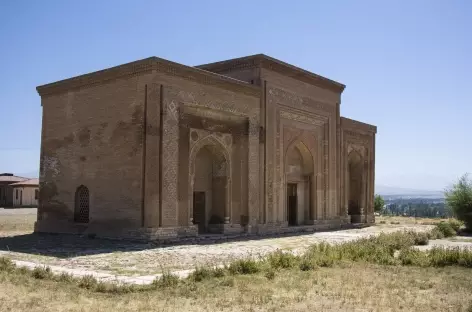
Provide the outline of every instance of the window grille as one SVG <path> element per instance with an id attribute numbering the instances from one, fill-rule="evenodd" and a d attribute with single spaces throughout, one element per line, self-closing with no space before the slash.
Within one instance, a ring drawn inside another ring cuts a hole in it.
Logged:
<path id="1" fill-rule="evenodd" d="M 79 223 L 89 223 L 90 203 L 89 196 L 89 192 L 88 188 L 82 185 L 77 188 L 76 192 L 75 201 L 74 218 L 74 222 Z"/>

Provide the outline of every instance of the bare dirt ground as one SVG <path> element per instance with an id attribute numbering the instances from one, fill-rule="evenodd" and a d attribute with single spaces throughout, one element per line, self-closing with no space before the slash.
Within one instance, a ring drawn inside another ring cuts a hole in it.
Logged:
<path id="1" fill-rule="evenodd" d="M 125 242 L 66 235 L 40 235 L 32 233 L 32 225 L 36 217 L 36 209 L 0 209 L 0 257 L 5 255 L 14 260 L 28 261 L 34 263 L 71 269 L 127 276 L 138 276 L 158 274 L 164 271 L 176 271 L 190 269 L 196 266 L 209 265 L 221 265 L 237 258 L 254 257 L 259 257 L 278 249 L 291 250 L 296 253 L 304 251 L 308 246 L 318 242 L 339 243 L 385 232 L 385 233 L 406 230 L 426 231 L 433 226 L 406 222 L 402 224 L 379 224 L 367 228 L 315 233 L 288 237 L 266 238 L 214 244 L 169 246 L 164 247 L 149 243 Z M 456 246 L 472 246 L 472 242 L 462 241 L 439 240 L 434 242 L 435 245 Z"/>

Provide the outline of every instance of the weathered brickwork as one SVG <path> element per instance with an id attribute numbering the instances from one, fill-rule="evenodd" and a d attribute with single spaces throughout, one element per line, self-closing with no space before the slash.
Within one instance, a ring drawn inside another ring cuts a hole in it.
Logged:
<path id="1" fill-rule="evenodd" d="M 154 57 L 38 87 L 43 109 L 40 166 L 40 193 L 36 231 L 45 232 L 86 233 L 112 237 L 164 240 L 207 233 L 246 234 L 282 233 L 341 227 L 348 223 L 369 223 L 373 221 L 373 211 L 376 127 L 340 117 L 340 101 L 343 85 L 264 55 L 255 56 L 192 67 L 174 63 Z M 89 223 L 78 223 L 74 217 L 77 209 L 76 191 L 80 185 L 89 189 Z"/>

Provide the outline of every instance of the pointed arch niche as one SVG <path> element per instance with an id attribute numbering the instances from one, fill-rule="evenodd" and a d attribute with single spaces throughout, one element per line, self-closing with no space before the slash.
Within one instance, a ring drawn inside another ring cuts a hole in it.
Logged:
<path id="1" fill-rule="evenodd" d="M 211 134 L 202 131 L 198 134 L 206 133 L 207 135 L 196 140 L 191 148 L 189 158 L 189 179 L 188 183 L 189 215 L 189 223 L 197 225 L 200 233 L 209 232 L 209 224 L 229 224 L 231 213 L 231 155 L 230 151 L 231 143 L 231 136 Z"/>
<path id="2" fill-rule="evenodd" d="M 348 205 L 348 214 L 350 217 L 352 223 L 358 223 L 363 222 L 363 218 L 365 205 L 365 178 L 364 161 L 363 152 L 352 148 L 349 152 L 348 156 L 347 171 L 347 187 L 346 189 L 347 193 Z"/>
<path id="3" fill-rule="evenodd" d="M 311 151 L 304 142 L 301 136 L 291 142 L 285 151 L 284 175 L 286 199 L 284 207 L 284 220 L 291 226 L 309 224 L 312 220 L 316 219 L 316 172 L 314 151 Z"/>

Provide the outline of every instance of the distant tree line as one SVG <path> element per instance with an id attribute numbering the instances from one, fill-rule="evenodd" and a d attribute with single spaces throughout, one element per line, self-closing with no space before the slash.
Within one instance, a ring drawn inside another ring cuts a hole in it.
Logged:
<path id="1" fill-rule="evenodd" d="M 387 203 L 381 211 L 381 214 L 385 215 L 402 216 L 417 217 L 440 218 L 446 218 L 453 217 L 453 213 L 451 209 L 447 207 L 445 203 L 441 203 L 415 202 L 409 202 L 405 198 L 399 203 Z"/>
<path id="2" fill-rule="evenodd" d="M 467 174 L 463 174 L 452 187 L 444 192 L 445 199 L 435 198 L 411 198 L 403 197 L 389 198 L 385 199 L 379 195 L 375 195 L 374 206 L 375 212 L 385 215 L 437 218 L 446 218 L 455 217 L 463 222 L 467 230 L 472 231 L 472 181 Z"/>

